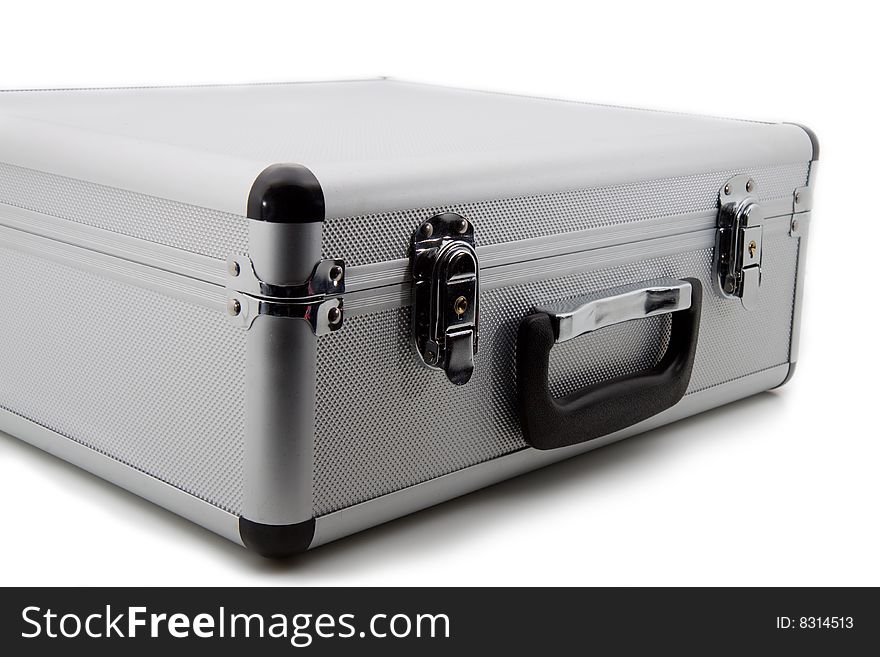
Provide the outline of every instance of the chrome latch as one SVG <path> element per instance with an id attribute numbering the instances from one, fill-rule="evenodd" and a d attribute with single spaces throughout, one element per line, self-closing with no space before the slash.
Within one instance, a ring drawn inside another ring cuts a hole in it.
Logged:
<path id="1" fill-rule="evenodd" d="M 477 352 L 478 339 L 479 268 L 474 242 L 473 224 L 465 218 L 455 213 L 443 213 L 435 216 L 422 223 L 413 234 L 411 252 L 413 340 L 420 358 L 427 367 L 445 371 L 448 379 L 454 384 L 462 385 L 468 382 L 474 370 L 474 356 Z"/>
<path id="2" fill-rule="evenodd" d="M 715 281 L 718 292 L 726 298 L 738 298 L 746 309 L 753 308 L 757 300 L 761 278 L 763 215 L 760 205 L 754 196 L 755 182 L 747 176 L 741 175 L 733 178 L 726 183 L 719 192 L 719 204 L 715 248 Z"/>

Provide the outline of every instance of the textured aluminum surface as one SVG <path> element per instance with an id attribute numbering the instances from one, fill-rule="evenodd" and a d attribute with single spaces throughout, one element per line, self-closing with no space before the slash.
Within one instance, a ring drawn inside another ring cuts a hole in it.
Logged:
<path id="1" fill-rule="evenodd" d="M 0 430 L 58 457 L 194 522 L 236 543 L 242 544 L 238 529 L 239 517 L 210 503 L 146 473 L 0 407 Z"/>
<path id="2" fill-rule="evenodd" d="M 400 308 L 347 318 L 344 331 L 318 339 L 317 426 L 315 448 L 314 512 L 321 515 L 525 448 L 519 429 L 515 405 L 515 336 L 520 318 L 533 306 L 632 283 L 663 277 L 699 277 L 705 289 L 698 349 L 688 395 L 788 362 L 798 240 L 779 235 L 767 238 L 764 255 L 764 278 L 758 305 L 752 312 L 715 294 L 711 286 L 712 249 L 707 249 L 485 292 L 481 298 L 481 345 L 473 378 L 467 386 L 451 386 L 441 374 L 420 367 L 409 340 L 409 308 Z M 612 326 L 553 348 L 551 382 L 554 394 L 562 395 L 579 386 L 629 372 L 653 363 L 664 351 L 669 329 L 663 317 Z"/>
<path id="3" fill-rule="evenodd" d="M 317 518 L 315 535 L 311 548 L 408 514 L 446 501 L 496 483 L 655 428 L 775 387 L 783 381 L 789 369 L 789 365 L 779 365 L 725 384 L 688 395 L 672 408 L 635 425 L 588 443 L 552 450 L 525 449 L 397 491 Z"/>
<path id="4" fill-rule="evenodd" d="M 0 403 L 5 409 L 137 469 L 233 514 L 241 508 L 244 389 L 244 332 L 231 326 L 220 312 L 42 258 L 0 247 L 0 266 L 6 274 L 0 278 L 0 294 L 8 310 L 2 329 L 4 348 L 0 353 Z"/>
<path id="5" fill-rule="evenodd" d="M 247 253 L 248 222 L 244 217 L 88 182 L 6 164 L 0 162 L 0 202 L 21 208 L 225 261 L 232 253 Z"/>
<path id="6" fill-rule="evenodd" d="M 640 221 L 655 218 L 716 209 L 719 189 L 725 181 L 743 171 L 724 171 L 537 196 L 424 208 L 354 217 L 331 218 L 326 221 L 322 251 L 324 258 L 343 257 L 349 267 L 408 257 L 409 237 L 414 229 L 430 216 L 445 212 L 454 212 L 471 220 L 476 228 L 477 247 Z M 756 197 L 761 201 L 791 197 L 792 190 L 806 183 L 809 162 L 747 171 L 757 182 Z"/>
<path id="7" fill-rule="evenodd" d="M 583 387 L 619 376 L 630 374 L 653 367 L 664 355 L 670 336 L 671 316 L 665 315 L 614 325 L 554 346 L 550 353 L 549 376 L 549 388 L 554 397 L 558 399 Z M 585 359 L 585 351 L 589 354 Z"/>

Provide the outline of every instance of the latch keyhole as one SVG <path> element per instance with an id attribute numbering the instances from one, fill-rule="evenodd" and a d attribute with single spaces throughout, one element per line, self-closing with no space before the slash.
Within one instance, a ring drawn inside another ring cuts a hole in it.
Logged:
<path id="1" fill-rule="evenodd" d="M 748 251 L 751 258 L 754 258 L 757 250 L 757 245 L 756 241 L 752 240 L 749 244 L 748 247 Z"/>
<path id="2" fill-rule="evenodd" d="M 467 218 L 455 213 L 441 213 L 422 223 L 412 236 L 410 266 L 413 281 L 412 290 L 413 343 L 421 360 L 428 368 L 444 370 L 449 381 L 456 385 L 467 384 L 474 370 L 474 359 L 478 343 L 479 265 L 474 242 L 474 226 Z"/>

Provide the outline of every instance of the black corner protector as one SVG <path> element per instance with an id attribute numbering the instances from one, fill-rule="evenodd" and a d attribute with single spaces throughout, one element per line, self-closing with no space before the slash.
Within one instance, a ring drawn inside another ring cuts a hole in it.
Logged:
<path id="1" fill-rule="evenodd" d="M 812 147 L 812 154 L 811 161 L 819 161 L 820 147 L 818 138 L 814 131 L 805 125 L 797 123 L 790 123 L 802 129 L 810 139 Z"/>
<path id="2" fill-rule="evenodd" d="M 242 517 L 239 521 L 239 533 L 245 547 L 267 558 L 281 559 L 300 554 L 308 550 L 314 537 L 315 527 L 315 518 L 303 522 L 289 525 L 268 525 L 251 521 Z"/>
<path id="3" fill-rule="evenodd" d="M 325 205 L 322 187 L 313 173 L 306 167 L 296 164 L 277 164 L 268 167 L 258 175 L 251 188 L 247 204 L 247 216 L 251 219 L 275 223 L 307 223 L 322 222 L 325 217 Z"/>
<path id="4" fill-rule="evenodd" d="M 782 387 L 786 385 L 793 377 L 795 373 L 796 367 L 797 362 L 789 362 L 789 369 L 787 374 L 784 380 L 772 389 L 777 389 Z"/>

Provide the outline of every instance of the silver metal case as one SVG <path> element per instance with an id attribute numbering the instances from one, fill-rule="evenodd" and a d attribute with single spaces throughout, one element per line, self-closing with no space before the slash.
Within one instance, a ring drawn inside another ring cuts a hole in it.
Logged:
<path id="1" fill-rule="evenodd" d="M 0 428 L 267 556 L 296 553 L 504 479 L 784 383 L 794 372 L 818 146 L 813 133 L 797 125 L 737 121 L 420 85 L 384 80 L 212 87 L 3 92 L 0 96 L 0 293 L 7 308 L 0 362 Z"/>

